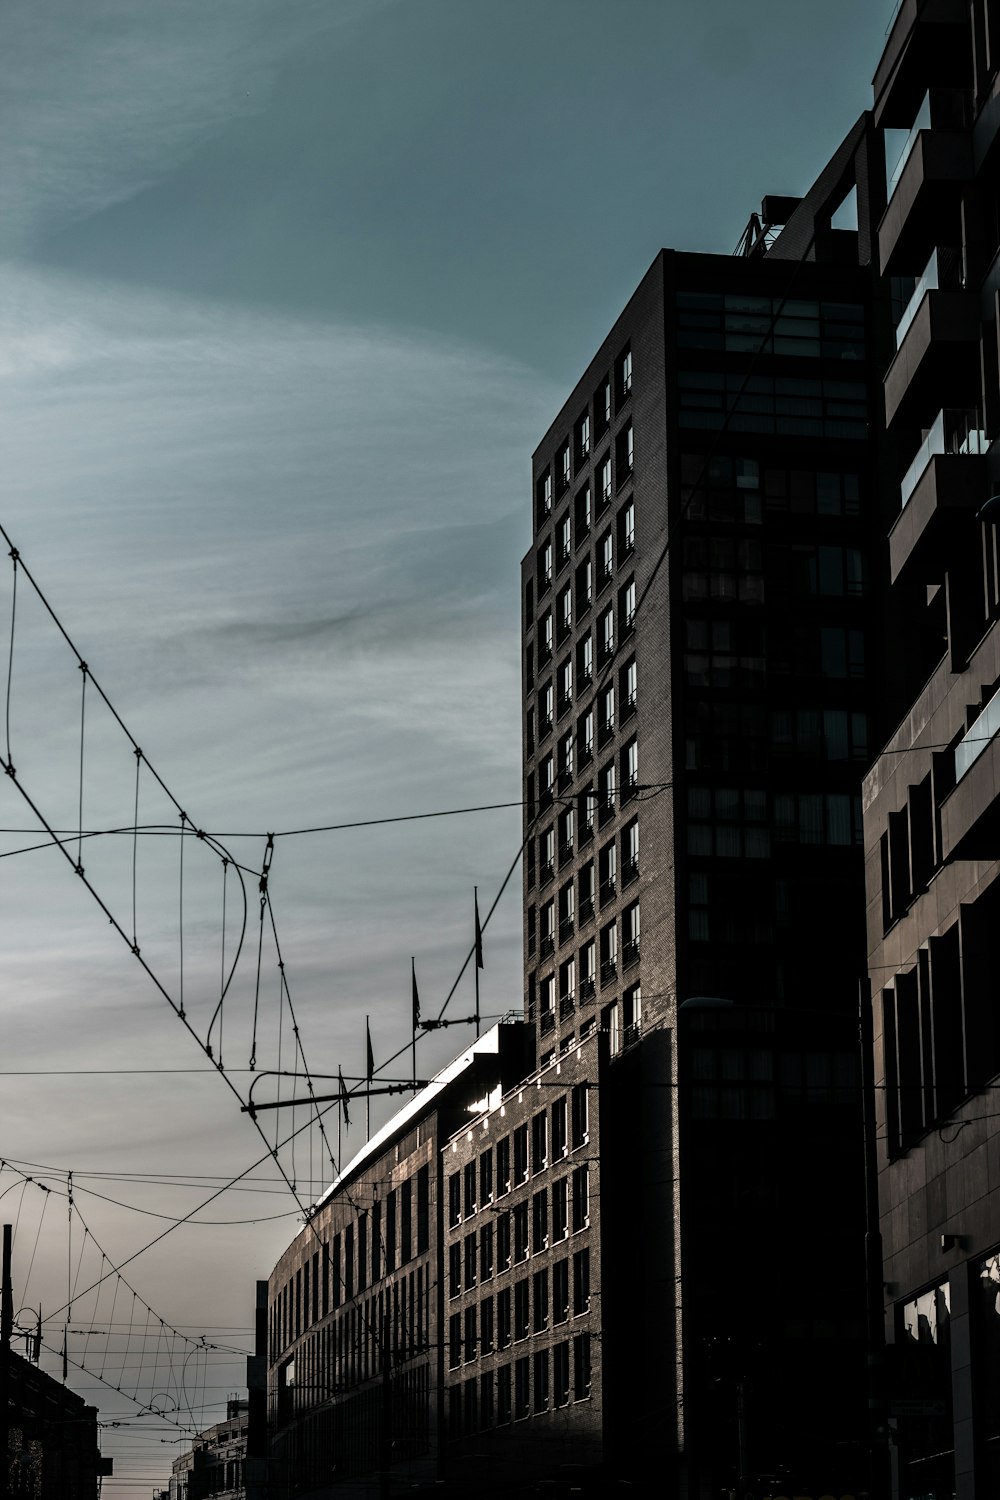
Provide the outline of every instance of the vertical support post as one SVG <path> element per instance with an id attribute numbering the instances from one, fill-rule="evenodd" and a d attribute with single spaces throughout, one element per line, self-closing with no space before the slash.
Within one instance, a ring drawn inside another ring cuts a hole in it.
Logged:
<path id="1" fill-rule="evenodd" d="M 0 1500 L 8 1500 L 10 1493 L 9 1431 L 10 1359 L 13 1323 L 12 1264 L 12 1224 L 3 1224 L 2 1264 L 2 1282 L 0 1286 Z"/>

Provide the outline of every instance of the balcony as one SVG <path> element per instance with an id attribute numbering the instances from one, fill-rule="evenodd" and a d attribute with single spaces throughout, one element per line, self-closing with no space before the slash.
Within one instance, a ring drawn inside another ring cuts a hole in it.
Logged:
<path id="1" fill-rule="evenodd" d="M 591 1000 L 595 997 L 596 991 L 596 984 L 595 977 L 593 975 L 581 978 L 579 989 L 581 1004 Z"/>
<path id="2" fill-rule="evenodd" d="M 579 905 L 579 923 L 582 924 L 592 919 L 595 912 L 595 908 L 593 896 L 587 896 L 581 898 Z"/>
<path id="3" fill-rule="evenodd" d="M 601 881 L 600 886 L 600 901 L 602 907 L 614 900 L 617 893 L 617 886 L 616 879 L 612 876 Z"/>
<path id="4" fill-rule="evenodd" d="M 916 283 L 913 291 L 896 327 L 895 334 L 895 343 L 898 350 L 926 291 L 940 289 L 964 289 L 966 283 L 961 246 L 936 246 Z"/>
<path id="5" fill-rule="evenodd" d="M 973 175 L 972 138 L 969 129 L 969 96 L 967 90 L 957 88 L 928 90 L 898 154 L 887 144 L 887 206 L 878 227 L 879 256 L 882 275 L 905 274 L 919 254 L 919 247 L 944 230 L 956 243 L 960 237 L 959 209 L 961 188 Z"/>
<path id="6" fill-rule="evenodd" d="M 543 886 L 554 878 L 555 869 L 554 862 L 550 859 L 545 859 L 540 862 L 540 881 Z"/>
<path id="7" fill-rule="evenodd" d="M 995 859 L 1000 850 L 1000 693 L 990 700 L 954 751 L 956 785 L 941 804 L 942 852 L 945 859 Z"/>
<path id="8" fill-rule="evenodd" d="M 932 76 L 943 82 L 961 80 L 968 65 L 968 6 L 961 0 L 900 0 L 887 31 L 887 40 L 873 79 L 873 92 L 881 123 L 887 113 L 906 114 L 908 100 L 919 96 Z"/>
<path id="9" fill-rule="evenodd" d="M 916 570 L 915 575 L 926 572 L 926 582 L 940 576 L 941 548 L 958 513 L 974 513 L 987 498 L 988 482 L 984 455 L 989 446 L 989 438 L 978 426 L 980 419 L 977 412 L 946 409 L 939 413 L 901 483 L 902 509 L 889 534 L 891 582 L 895 583 L 905 568 Z"/>
<path id="10" fill-rule="evenodd" d="M 981 322 L 978 296 L 974 292 L 958 289 L 930 289 L 924 293 L 884 378 L 885 419 L 887 427 L 897 419 L 918 423 L 921 411 L 934 410 L 933 396 L 945 390 L 953 394 L 957 405 L 974 405 L 979 395 Z"/>
<path id="11" fill-rule="evenodd" d="M 573 917 L 566 917 L 561 920 L 559 924 L 559 940 L 561 944 L 572 937 L 575 930 L 575 923 Z"/>
<path id="12" fill-rule="evenodd" d="M 555 1026 L 555 1015 L 554 1011 L 549 1010 L 542 1013 L 540 1021 L 540 1031 L 543 1036 L 554 1030 Z"/>
<path id="13" fill-rule="evenodd" d="M 567 841 L 560 844 L 559 851 L 559 863 L 561 868 L 572 861 L 575 851 L 575 847 L 573 841 Z"/>
<path id="14" fill-rule="evenodd" d="M 617 962 L 615 958 L 602 960 L 600 968 L 602 988 L 614 982 L 617 977 Z"/>
<path id="15" fill-rule="evenodd" d="M 540 956 L 543 958 L 553 955 L 555 944 L 553 934 L 546 934 L 541 937 L 540 944 Z"/>
<path id="16" fill-rule="evenodd" d="M 559 1013 L 561 1020 L 565 1020 L 573 1014 L 575 1007 L 575 997 L 573 992 L 570 991 L 560 997 Z"/>

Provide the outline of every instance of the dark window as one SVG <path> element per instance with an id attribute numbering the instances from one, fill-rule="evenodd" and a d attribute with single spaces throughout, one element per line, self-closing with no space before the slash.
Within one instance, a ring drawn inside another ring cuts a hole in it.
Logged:
<path id="1" fill-rule="evenodd" d="M 528 1278 L 525 1277 L 515 1283 L 514 1290 L 514 1341 L 521 1341 L 528 1337 L 530 1318 L 530 1284 Z"/>

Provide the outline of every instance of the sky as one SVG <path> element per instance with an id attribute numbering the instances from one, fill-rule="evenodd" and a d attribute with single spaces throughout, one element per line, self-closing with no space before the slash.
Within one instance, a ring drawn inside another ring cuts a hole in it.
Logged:
<path id="1" fill-rule="evenodd" d="M 146 1500 L 189 1438 L 241 1384 L 255 1289 L 296 1230 L 300 1207 L 270 1162 L 184 1225 L 174 1224 L 266 1149 L 226 1082 L 246 1095 L 250 1066 L 292 1068 L 290 1000 L 311 1070 L 363 1073 L 367 1015 L 379 1066 L 409 1041 L 411 956 L 425 1015 L 438 1014 L 471 945 L 473 887 L 486 916 L 520 847 L 519 808 L 319 833 L 289 832 L 519 799 L 518 562 L 530 542 L 530 452 L 660 247 L 730 253 L 763 194 L 804 192 L 864 107 L 893 7 L 864 0 L 761 0 L 323 0 L 6 0 L 0 95 L 0 408 L 4 461 L 0 523 L 88 667 L 88 678 L 23 572 L 0 555 L 0 749 L 43 818 L 58 830 L 148 829 L 41 849 L 38 819 L 9 777 L 1 779 L 0 1191 L 15 1231 L 15 1305 L 46 1316 L 44 1364 L 55 1371 L 74 1284 L 71 1385 L 99 1407 L 117 1472 L 104 1494 Z M 520 877 L 516 869 L 486 929 L 483 1013 L 520 1010 Z M 278 1154 L 304 1204 L 329 1182 L 329 1157 L 309 1131 Z M 469 1040 L 461 1026 L 421 1043 L 417 1072 L 426 1077 Z M 223 1013 L 223 1078 L 199 1049 L 234 961 Z M 275 831 L 259 988 L 257 876 Z M 333 1156 L 363 1145 L 361 1105 L 345 1137 L 328 1116 Z M 126 1290 L 112 1277 L 86 1295 L 88 1282 L 132 1254 Z M 123 941 L 73 868 L 78 862 L 126 936 Z M 149 1342 L 160 1318 L 195 1341 Z M 180 810 L 220 844 L 178 835 Z M 468 972 L 447 1014 L 472 1011 Z M 382 1076 L 410 1076 L 406 1052 Z"/>

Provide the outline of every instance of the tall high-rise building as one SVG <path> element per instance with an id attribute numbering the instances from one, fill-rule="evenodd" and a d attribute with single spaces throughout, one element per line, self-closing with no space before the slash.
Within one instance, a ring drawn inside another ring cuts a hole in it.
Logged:
<path id="1" fill-rule="evenodd" d="M 865 970 L 861 779 L 883 731 L 874 680 L 884 635 L 877 599 L 878 539 L 884 532 L 876 458 L 880 428 L 870 219 L 838 229 L 857 197 L 867 209 L 878 144 L 863 117 L 804 200 L 767 199 L 739 257 L 661 253 L 539 445 L 533 460 L 533 544 L 523 563 L 526 1016 L 537 1025 L 542 1066 L 599 1029 L 609 1037 L 609 1077 L 634 1130 L 613 1175 L 615 1239 L 603 1248 L 604 1351 L 642 1379 L 604 1378 L 606 1441 L 616 1469 L 670 1459 L 696 1495 L 791 1483 L 801 1492 L 852 1493 L 866 1477 L 864 1185 L 857 1033 L 859 981 Z"/>
<path id="2" fill-rule="evenodd" d="M 994 1 L 913 4 L 900 7 L 875 76 L 874 133 L 885 155 L 888 198 L 872 244 L 895 333 L 883 363 L 889 541 L 885 562 L 894 610 L 904 627 L 892 659 L 897 724 L 865 783 L 869 963 L 874 1015 L 878 1161 L 886 1307 L 887 1417 L 893 1437 L 893 1493 L 901 1499 L 1000 1494 L 1000 1014 L 997 997 L 1000 956 L 1000 740 L 1000 549 L 1000 456 L 1000 374 L 997 337 L 1000 273 L 1000 7 Z"/>

